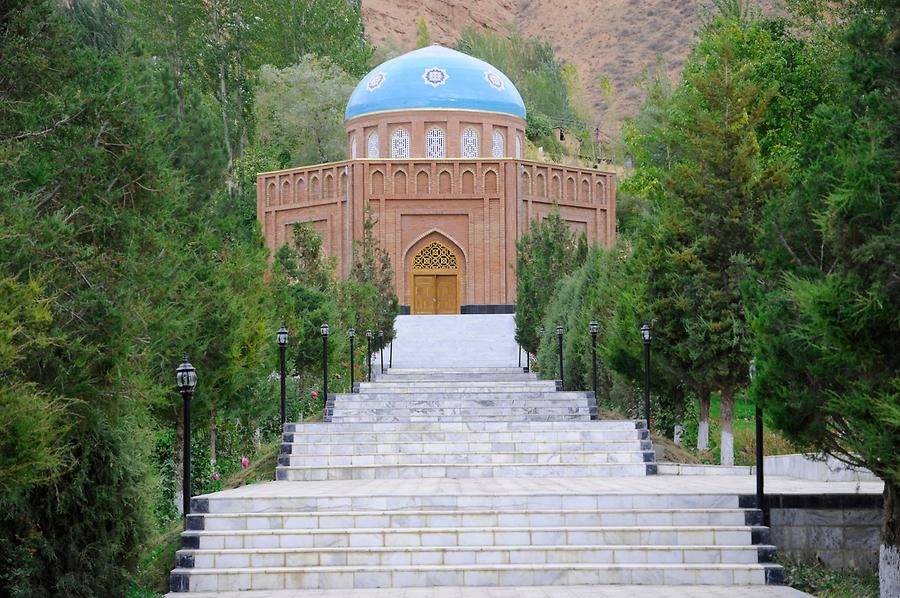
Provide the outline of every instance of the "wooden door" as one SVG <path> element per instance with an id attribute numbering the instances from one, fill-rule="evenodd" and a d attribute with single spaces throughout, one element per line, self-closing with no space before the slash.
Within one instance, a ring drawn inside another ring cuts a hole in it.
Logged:
<path id="1" fill-rule="evenodd" d="M 458 305 L 458 294 L 457 275 L 436 275 L 436 281 L 435 302 L 436 308 L 434 313 L 441 314 L 456 314 L 459 312 Z"/>
<path id="2" fill-rule="evenodd" d="M 437 305 L 436 292 L 436 276 L 432 275 L 415 275 L 413 288 L 414 294 L 413 314 L 435 314 Z"/>

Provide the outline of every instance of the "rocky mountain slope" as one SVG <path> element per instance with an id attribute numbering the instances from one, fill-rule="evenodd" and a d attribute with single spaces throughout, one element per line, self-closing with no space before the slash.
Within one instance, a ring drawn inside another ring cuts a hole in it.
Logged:
<path id="1" fill-rule="evenodd" d="M 362 5 L 367 33 L 375 44 L 405 51 L 414 48 L 418 18 L 425 16 L 433 41 L 452 45 L 465 27 L 482 28 L 505 34 L 513 27 L 528 36 L 550 42 L 559 58 L 574 65 L 580 73 L 584 95 L 583 101 L 592 118 L 603 129 L 615 134 L 623 118 L 635 113 L 642 99 L 636 83 L 646 71 L 655 68 L 659 55 L 671 76 L 676 76 L 688 52 L 704 13 L 711 4 L 710 0 L 363 0 Z"/>

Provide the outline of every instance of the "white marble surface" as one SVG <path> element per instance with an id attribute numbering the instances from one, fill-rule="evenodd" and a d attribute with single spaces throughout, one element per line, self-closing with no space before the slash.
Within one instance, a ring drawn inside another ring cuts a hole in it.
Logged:
<path id="1" fill-rule="evenodd" d="M 558 586 L 507 587 L 453 587 L 316 590 L 260 591 L 232 592 L 195 592 L 188 594 L 167 594 L 169 598 L 188 596 L 192 598 L 633 598 L 637 596 L 651 596 L 655 598 L 683 598 L 687 596 L 694 598 L 813 598 L 808 594 L 784 586 L 672 586 L 636 586 L 626 585 L 604 586 Z"/>
<path id="2" fill-rule="evenodd" d="M 397 336 L 393 346 L 393 368 L 440 367 L 516 367 L 518 363 L 517 353 L 518 347 L 514 337 L 515 326 L 512 314 L 494 315 L 450 315 L 398 316 L 395 325 Z M 388 363 L 389 353 L 385 351 L 384 359 Z"/>
<path id="3" fill-rule="evenodd" d="M 433 479 L 369 480 L 301 482 L 272 482 L 249 485 L 208 495 L 218 499 L 249 497 L 360 496 L 442 495 L 507 495 L 550 494 L 554 495 L 615 494 L 627 495 L 658 494 L 712 494 L 717 495 L 756 494 L 755 476 L 681 476 L 657 475 L 625 480 L 614 478 L 571 478 Z M 767 493 L 788 494 L 860 493 L 871 494 L 882 494 L 883 482 L 819 482 L 781 476 L 766 476 L 766 489 Z"/>

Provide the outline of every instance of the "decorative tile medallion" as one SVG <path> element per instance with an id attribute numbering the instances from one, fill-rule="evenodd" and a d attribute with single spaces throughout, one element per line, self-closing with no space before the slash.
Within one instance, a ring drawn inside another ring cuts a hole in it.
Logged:
<path id="1" fill-rule="evenodd" d="M 446 70 L 436 67 L 433 67 L 426 69 L 422 76 L 425 83 L 433 87 L 437 87 L 446 83 L 449 78 L 449 76 Z"/>
<path id="2" fill-rule="evenodd" d="M 368 92 L 372 92 L 377 89 L 382 85 L 386 78 L 386 74 L 383 72 L 378 72 L 371 77 L 366 85 L 366 89 Z"/>
<path id="3" fill-rule="evenodd" d="M 503 91 L 505 87 L 504 83 L 501 77 L 496 73 L 492 71 L 485 71 L 484 75 L 487 82 L 494 88 L 499 91 Z"/>

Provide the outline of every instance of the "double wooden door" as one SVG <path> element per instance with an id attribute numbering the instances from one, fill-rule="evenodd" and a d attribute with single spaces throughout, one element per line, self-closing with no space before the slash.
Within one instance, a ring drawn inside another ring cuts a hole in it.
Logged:
<path id="1" fill-rule="evenodd" d="M 458 274 L 414 274 L 413 279 L 413 314 L 459 314 L 459 307 Z"/>

